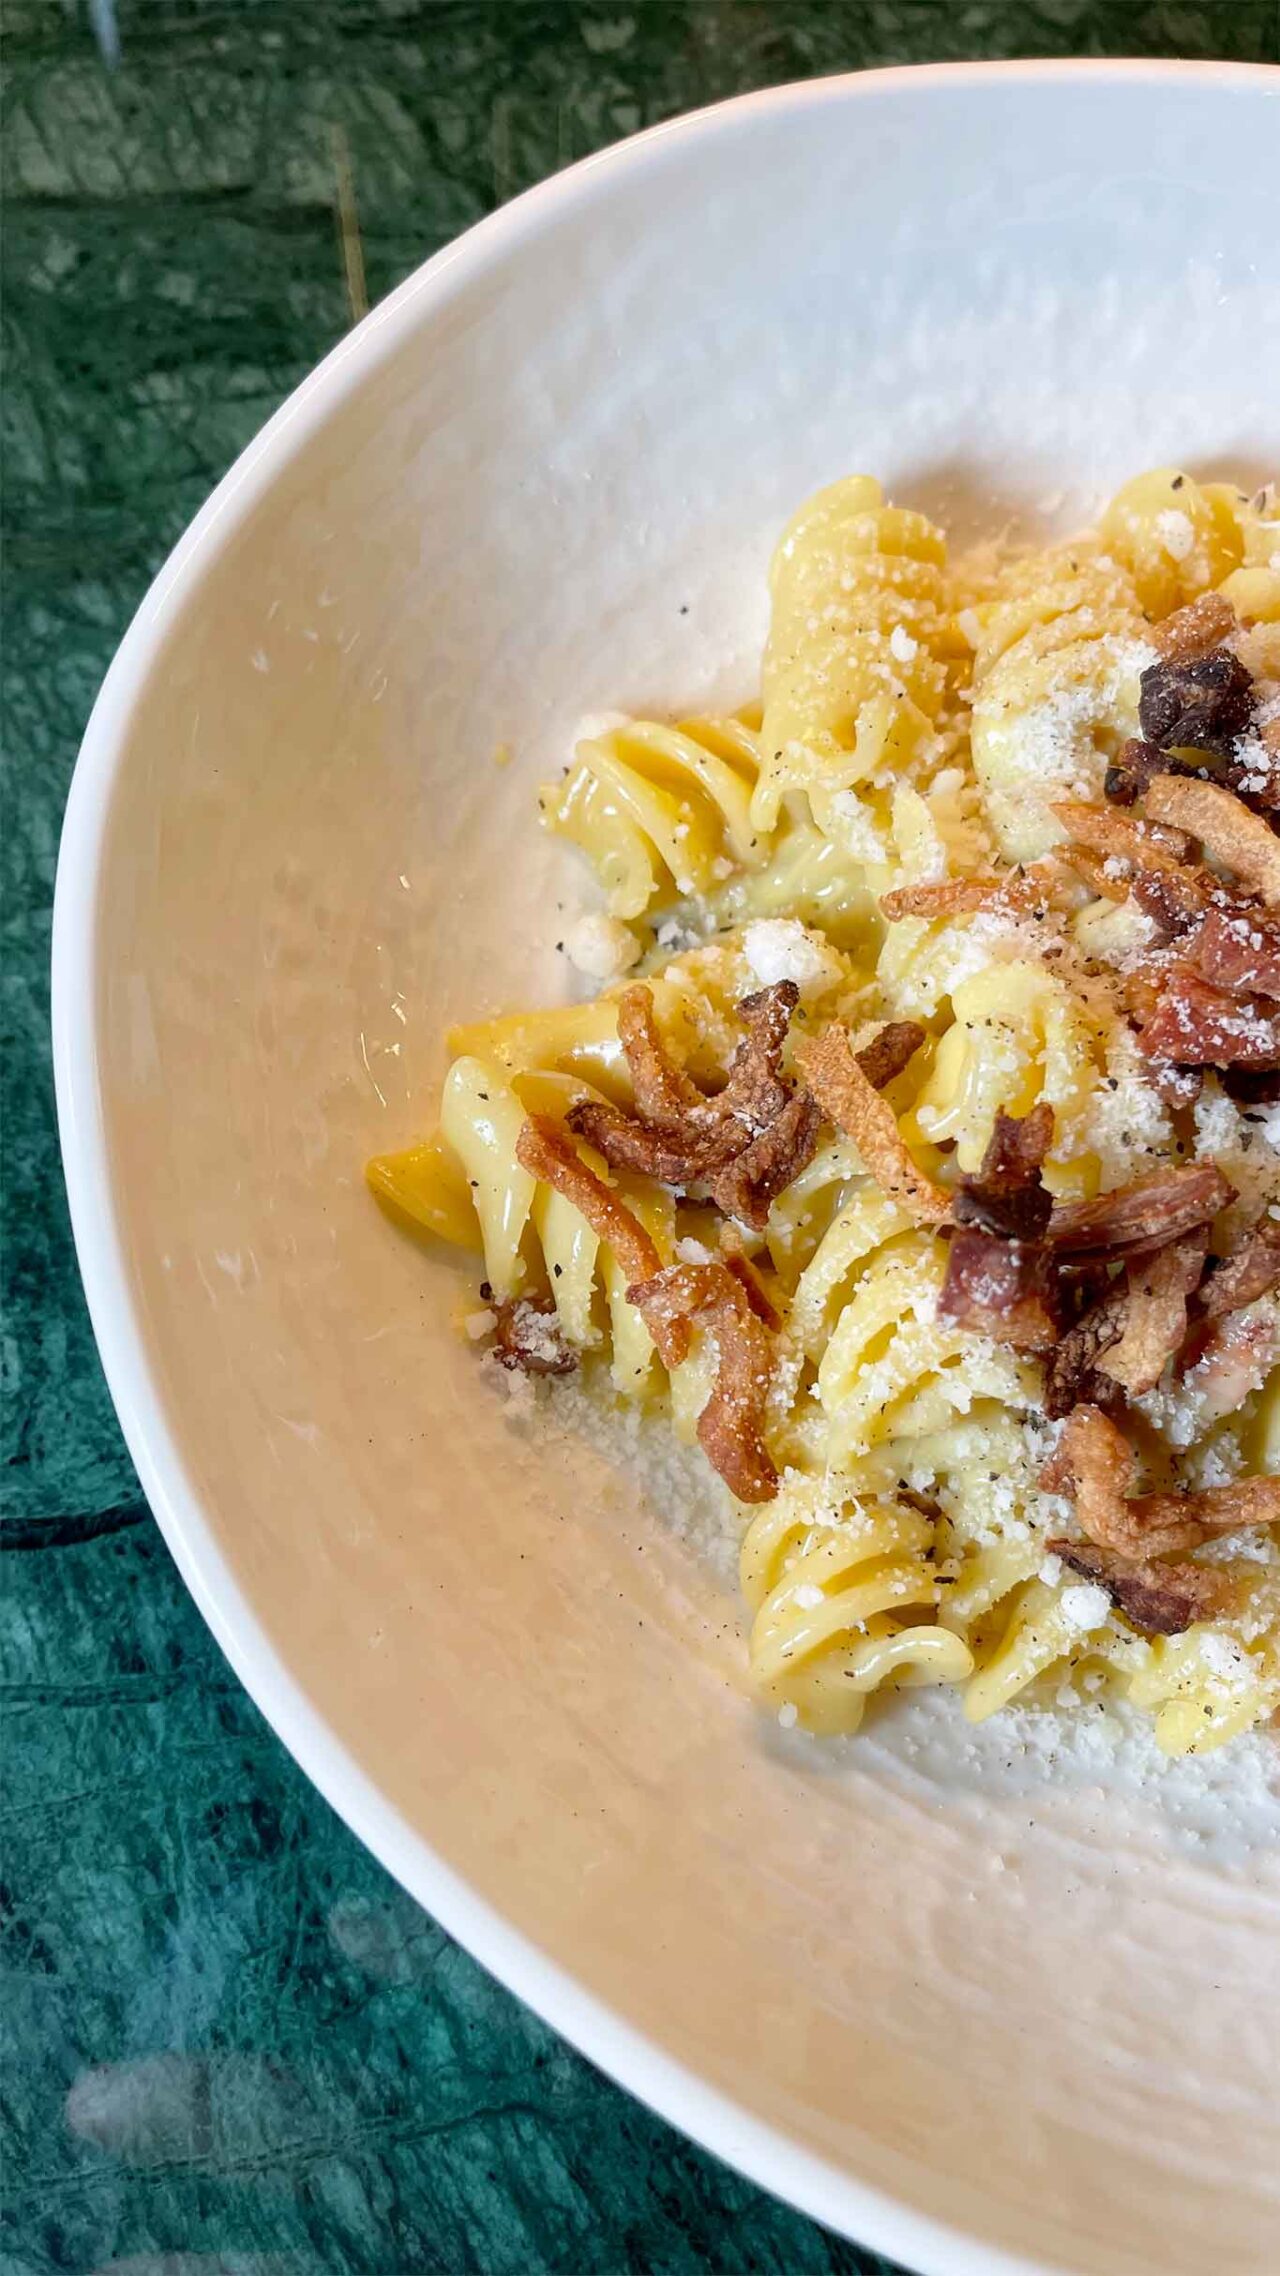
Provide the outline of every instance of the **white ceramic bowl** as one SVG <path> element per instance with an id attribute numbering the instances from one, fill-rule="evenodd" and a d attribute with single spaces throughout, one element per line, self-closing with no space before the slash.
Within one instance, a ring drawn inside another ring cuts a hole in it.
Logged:
<path id="1" fill-rule="evenodd" d="M 341 346 L 241 458 L 158 579 L 120 651 L 88 729 L 69 808 L 56 898 L 55 1015 L 60 1114 L 76 1236 L 105 1368 L 148 1496 L 198 1603 L 242 1679 L 311 1777 L 396 1876 L 482 1960 L 607 2070 L 719 2154 L 831 2224 L 927 2271 L 1272 2272 L 1280 2261 L 1275 1851 L 1228 1818 L 1197 1848 L 1199 1771 L 1157 1794 L 1115 1795 L 970 1752 L 953 1705 L 921 1756 L 887 1736 L 823 1754 L 758 1721 L 743 1695 L 733 1594 L 585 1456 L 537 1453 L 508 1429 L 449 1325 L 458 1268 L 399 1239 L 365 1197 L 361 1159 L 430 1119 L 447 1017 L 558 993 L 557 909 L 586 883 L 536 831 L 532 794 L 584 711 L 742 697 L 753 685 L 770 540 L 808 489 L 856 467 L 965 530 L 1015 509 L 1061 521 L 1146 463 L 1260 472 L 1280 458 L 1280 76 L 1265 71 L 1112 64 L 890 72 L 772 92 L 658 130 L 545 184 L 435 258 Z"/>

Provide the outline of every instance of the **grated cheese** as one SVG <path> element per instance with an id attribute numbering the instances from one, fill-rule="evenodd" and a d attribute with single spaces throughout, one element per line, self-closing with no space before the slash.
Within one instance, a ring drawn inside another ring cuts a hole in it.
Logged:
<path id="1" fill-rule="evenodd" d="M 1111 1613 L 1111 1602 L 1106 1590 L 1099 1585 L 1090 1583 L 1071 1586 L 1063 1590 L 1059 1602 L 1060 1611 L 1067 1626 L 1082 1633 L 1090 1632 L 1105 1624 Z"/>
<path id="2" fill-rule="evenodd" d="M 766 986 L 793 980 L 803 995 L 818 992 L 839 980 L 843 973 L 839 960 L 821 935 L 812 932 L 794 918 L 757 919 L 746 926 L 743 936 L 743 948 L 747 963 L 760 984 Z"/>
<path id="3" fill-rule="evenodd" d="M 1187 559 L 1195 546 L 1195 532 L 1189 517 L 1183 512 L 1176 509 L 1166 509 L 1156 515 L 1155 524 L 1163 550 L 1174 561 L 1181 562 Z"/>
<path id="4" fill-rule="evenodd" d="M 603 983 L 612 981 L 631 968 L 640 958 L 640 944 L 629 928 L 618 920 L 601 914 L 592 913 L 581 916 L 566 929 L 563 941 L 564 951 L 575 968 L 584 975 Z"/>

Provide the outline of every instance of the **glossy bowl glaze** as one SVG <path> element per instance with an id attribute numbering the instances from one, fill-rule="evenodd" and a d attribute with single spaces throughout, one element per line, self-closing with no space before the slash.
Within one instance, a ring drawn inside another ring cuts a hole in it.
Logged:
<path id="1" fill-rule="evenodd" d="M 1144 464 L 1262 473 L 1280 461 L 1280 74 L 1224 68 L 1068 65 L 891 72 L 771 92 L 660 129 L 543 185 L 436 257 L 342 345 L 246 452 L 165 567 L 121 649 L 87 731 L 63 838 L 55 930 L 56 1053 L 65 1158 L 80 1256 L 106 1370 L 147 1493 L 194 1595 L 240 1676 L 311 1777 L 396 1876 L 476 1954 L 601 2065 L 714 2150 L 826 2221 L 926 2271 L 1260 2276 L 1280 2264 L 1276 2101 L 1278 1889 L 1265 1766 L 1205 1835 L 1188 1784 L 1133 1793 L 974 1750 L 953 1702 L 923 1738 L 817 1751 L 758 1719 L 744 1695 L 733 1589 L 595 1458 L 510 1425 L 451 1324 L 461 1270 L 398 1237 L 368 1202 L 360 1164 L 430 1121 L 448 1019 L 564 991 L 556 934 L 590 890 L 534 824 L 534 786 L 564 761 L 580 713 L 740 699 L 754 684 L 770 541 L 808 489 L 856 467 L 967 533 L 1007 518 L 1061 526 Z"/>

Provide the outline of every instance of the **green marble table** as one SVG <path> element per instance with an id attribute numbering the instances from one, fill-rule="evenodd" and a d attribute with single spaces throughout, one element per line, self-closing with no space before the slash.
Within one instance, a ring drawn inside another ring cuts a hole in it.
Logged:
<path id="1" fill-rule="evenodd" d="M 884 2270 L 704 2157 L 599 2076 L 494 1984 L 400 1893 L 310 1790 L 229 1673 L 184 1593 L 139 1493 L 104 1389 L 76 1277 L 58 1162 L 49 1068 L 46 967 L 58 822 L 82 726 L 114 646 L 153 572 L 228 461 L 369 300 L 500 200 L 590 150 L 666 115 L 758 85 L 857 66 L 970 55 L 1140 53 L 1280 60 L 1279 0 L 612 0 L 5 0 L 5 769 L 4 865 L 5 1521 L 0 1643 L 5 1771 L 0 1901 L 6 2058 L 2 2276 L 525 2276 Z"/>

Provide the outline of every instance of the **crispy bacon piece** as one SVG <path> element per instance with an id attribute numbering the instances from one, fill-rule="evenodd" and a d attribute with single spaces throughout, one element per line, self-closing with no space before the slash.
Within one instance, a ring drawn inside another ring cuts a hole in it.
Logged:
<path id="1" fill-rule="evenodd" d="M 1012 914 L 1031 914 L 1051 907 L 1059 880 L 1055 871 L 1043 863 L 1005 875 L 982 874 L 959 878 L 924 881 L 894 889 L 880 899 L 881 912 L 892 921 L 909 917 L 938 918 L 996 910 Z"/>
<path id="2" fill-rule="evenodd" d="M 1058 1205 L 1051 1220 L 1047 1238 L 1060 1255 L 1117 1257 L 1164 1247 L 1212 1220 L 1235 1196 L 1235 1189 L 1213 1163 L 1195 1163 L 1157 1171 L 1089 1201 Z"/>
<path id="3" fill-rule="evenodd" d="M 638 1120 L 606 1101 L 580 1101 L 571 1108 L 567 1118 L 570 1129 L 587 1140 L 614 1169 L 650 1177 L 661 1183 L 683 1188 L 712 1177 L 747 1135 L 729 1125 L 652 1125 Z"/>
<path id="4" fill-rule="evenodd" d="M 1077 1496 L 1079 1521 L 1093 1540 L 1102 1539 L 1090 1521 L 1095 1502 L 1106 1508 L 1126 1495 L 1134 1479 L 1137 1460 L 1123 1432 L 1093 1403 L 1080 1403 L 1072 1410 L 1054 1453 L 1041 1471 L 1040 1483 L 1047 1492 Z"/>
<path id="5" fill-rule="evenodd" d="M 1088 1539 L 1097 1546 L 1138 1561 L 1189 1552 L 1211 1540 L 1244 1529 L 1280 1521 L 1280 1479 L 1251 1478 L 1196 1493 L 1160 1492 L 1129 1499 L 1137 1458 L 1123 1431 L 1094 1405 L 1078 1405 L 1068 1418 L 1058 1449 L 1041 1477 L 1047 1491 L 1074 1492 L 1077 1520 Z"/>
<path id="6" fill-rule="evenodd" d="M 618 1000 L 618 1031 L 631 1075 L 637 1111 L 643 1119 L 655 1125 L 678 1124 L 687 1116 L 706 1113 L 710 1105 L 688 1075 L 671 1061 L 655 1020 L 652 991 L 639 982 L 625 989 Z"/>
<path id="7" fill-rule="evenodd" d="M 764 1438 L 764 1419 L 772 1366 L 771 1341 L 740 1280 L 722 1262 L 672 1265 L 628 1289 L 628 1298 L 642 1313 L 659 1353 L 670 1366 L 684 1356 L 692 1323 L 704 1319 L 717 1339 L 717 1371 L 714 1387 L 697 1423 L 697 1436 L 710 1461 L 739 1500 L 754 1504 L 775 1498 L 779 1479 Z"/>
<path id="8" fill-rule="evenodd" d="M 1235 742 L 1248 728 L 1254 709 L 1254 688 L 1251 676 L 1235 652 L 1220 646 L 1194 654 L 1166 654 L 1140 675 L 1139 721 L 1143 737 L 1162 748 L 1193 748 L 1228 757 Z"/>
<path id="9" fill-rule="evenodd" d="M 579 1154 L 567 1132 L 550 1118 L 533 1114 L 525 1119 L 516 1144 L 517 1158 L 533 1177 L 554 1187 L 573 1203 L 597 1235 L 611 1248 L 628 1280 L 646 1281 L 661 1269 L 661 1259 L 650 1235 L 617 1194 L 601 1180 Z"/>
<path id="10" fill-rule="evenodd" d="M 1045 1351 L 1055 1344 L 1061 1331 L 1056 1278 L 1051 1257 L 1037 1244 L 1011 1239 L 970 1226 L 957 1230 L 950 1241 L 946 1273 L 939 1300 L 939 1314 L 968 1329 L 1024 1351 Z"/>
<path id="11" fill-rule="evenodd" d="M 1177 771 L 1179 763 L 1155 744 L 1136 738 L 1126 741 L 1112 763 L 1107 767 L 1103 782 L 1104 795 L 1110 803 L 1123 807 L 1132 807 L 1155 774 L 1164 771 Z"/>
<path id="12" fill-rule="evenodd" d="M 831 1025 L 820 1038 L 805 1038 L 796 1044 L 795 1061 L 828 1120 L 852 1138 L 866 1169 L 886 1193 L 921 1223 L 937 1225 L 950 1221 L 951 1196 L 916 1165 L 901 1136 L 893 1110 L 865 1074 L 844 1027 Z"/>
<path id="13" fill-rule="evenodd" d="M 687 1144 L 690 1124 L 703 1133 L 732 1119 L 756 1132 L 780 1111 L 790 1094 L 779 1073 L 779 1060 L 800 992 L 793 981 L 782 981 L 743 998 L 736 1007 L 747 1033 L 731 1061 L 724 1089 L 714 1097 L 705 1096 L 684 1070 L 672 1062 L 656 1024 L 651 990 L 641 982 L 624 989 L 618 1004 L 619 1035 L 630 1070 L 637 1113 L 643 1121 L 659 1129 L 676 1128 Z"/>
<path id="14" fill-rule="evenodd" d="M 1216 986 L 1240 994 L 1254 992 L 1280 1000 L 1280 921 L 1268 918 L 1254 908 L 1211 910 L 1185 952 L 1201 976 Z"/>
<path id="15" fill-rule="evenodd" d="M 1182 1357 L 1180 1371 L 1197 1394 L 1197 1409 L 1203 1425 L 1237 1411 L 1249 1395 L 1261 1385 L 1277 1357 L 1277 1340 L 1274 1322 L 1238 1309 L 1204 1325 L 1201 1335 L 1193 1335 Z"/>
<path id="16" fill-rule="evenodd" d="M 1024 1117 L 1017 1117 L 998 1111 L 978 1175 L 978 1183 L 987 1188 L 998 1187 L 1004 1190 L 1022 1190 L 1037 1184 L 1053 1138 L 1053 1109 L 1047 1101 L 1042 1101 Z"/>
<path id="17" fill-rule="evenodd" d="M 1179 937 L 1194 928 L 1201 920 L 1205 905 L 1205 896 L 1199 883 L 1189 888 L 1181 871 L 1154 868 L 1135 869 L 1128 881 L 1128 889 L 1140 910 L 1169 938 Z"/>
<path id="18" fill-rule="evenodd" d="M 1065 1417 L 1084 1402 L 1103 1409 L 1116 1401 L 1116 1389 L 1099 1373 L 1104 1355 L 1117 1343 L 1123 1333 L 1127 1311 L 1127 1293 L 1122 1283 L 1096 1300 L 1053 1349 L 1046 1370 L 1044 1392 L 1045 1411 L 1050 1420 Z"/>
<path id="19" fill-rule="evenodd" d="M 709 1194 L 727 1216 L 739 1218 L 759 1231 L 764 1228 L 772 1203 L 807 1165 L 815 1150 L 822 1119 L 816 1103 L 806 1091 L 792 1093 L 779 1114 L 739 1153 L 707 1179 Z"/>
<path id="20" fill-rule="evenodd" d="M 1175 1108 L 1185 1108 L 1194 1105 L 1202 1093 L 1204 1081 L 1203 1071 L 1198 1068 L 1177 1066 L 1170 1062 L 1156 1060 L 1151 1063 L 1149 1071 L 1152 1086 L 1165 1104 Z"/>
<path id="21" fill-rule="evenodd" d="M 649 1176 L 681 1190 L 703 1182 L 720 1208 L 762 1228 L 772 1202 L 808 1162 L 816 1143 L 820 1117 L 812 1101 L 782 1077 L 778 1064 L 799 993 L 794 982 L 781 982 L 746 997 L 736 1007 L 748 1031 L 731 1062 L 724 1090 L 707 1098 L 669 1058 L 654 1022 L 651 991 L 640 984 L 625 991 L 619 1002 L 619 1030 L 632 1076 L 638 1114 L 632 1116 L 603 1101 L 581 1101 L 569 1111 L 568 1127 L 588 1140 L 613 1167 Z"/>
<path id="22" fill-rule="evenodd" d="M 1232 791 L 1194 777 L 1164 775 L 1153 779 L 1147 794 L 1147 813 L 1154 821 L 1176 827 L 1199 839 L 1211 857 L 1259 895 L 1270 906 L 1280 906 L 1280 840 L 1263 817 L 1252 812 Z"/>
<path id="23" fill-rule="evenodd" d="M 1113 898 L 1123 898 L 1131 891 L 1142 907 L 1170 930 L 1181 930 L 1197 921 L 1211 904 L 1212 882 L 1205 873 L 1189 864 L 1190 844 L 1184 833 L 1164 830 L 1111 808 L 1078 801 L 1059 801 L 1051 808 L 1071 841 L 1063 857 L 1074 862 L 1082 848 L 1086 856 L 1081 872 Z"/>
<path id="24" fill-rule="evenodd" d="M 925 1041 L 925 1030 L 919 1023 L 909 1020 L 888 1021 L 881 1026 L 871 1040 L 854 1054 L 863 1074 L 877 1091 L 885 1089 L 907 1066 Z"/>
<path id="25" fill-rule="evenodd" d="M 812 1157 L 821 1120 L 813 1101 L 802 1091 L 791 1096 L 776 1119 L 748 1143 L 707 1174 L 705 1180 L 710 1197 L 728 1215 L 762 1231 L 772 1203 Z"/>
<path id="26" fill-rule="evenodd" d="M 1191 840 L 1186 831 L 1158 826 L 1154 817 L 1136 818 L 1117 812 L 1111 807 L 1087 801 L 1067 800 L 1054 802 L 1052 812 L 1063 825 L 1072 844 L 1081 845 L 1107 859 L 1115 859 L 1136 866 L 1187 863 L 1192 849 Z"/>
<path id="27" fill-rule="evenodd" d="M 1200 1291 L 1203 1310 L 1208 1319 L 1218 1319 L 1251 1303 L 1280 1285 L 1280 1221 L 1266 1217 L 1248 1230 L 1232 1253 L 1222 1260 L 1203 1283 Z"/>
<path id="28" fill-rule="evenodd" d="M 1280 1478 L 1250 1477 L 1195 1493 L 1163 1492 L 1142 1496 L 1127 1505 L 1128 1520 L 1138 1527 L 1134 1538 L 1146 1552 L 1156 1556 L 1190 1551 L 1208 1541 L 1255 1527 L 1280 1522 Z"/>
<path id="29" fill-rule="evenodd" d="M 726 1268 L 742 1286 L 754 1314 L 770 1332 L 777 1333 L 782 1325 L 781 1317 L 754 1264 L 748 1255 L 737 1226 L 727 1221 L 720 1230 L 721 1256 Z"/>
<path id="30" fill-rule="evenodd" d="M 1167 985 L 1168 970 L 1148 958 L 1135 963 L 1122 977 L 1121 985 L 1126 1011 L 1145 1048 L 1152 1084 L 1166 1104 L 1177 1108 L 1194 1104 L 1203 1087 L 1203 1076 L 1199 1067 L 1188 1067 L 1157 1055 L 1144 1032 L 1159 1010 L 1162 988 Z"/>
<path id="31" fill-rule="evenodd" d="M 1133 1397 L 1155 1387 L 1169 1362 L 1180 1350 L 1187 1334 L 1189 1300 L 1200 1282 L 1207 1250 L 1208 1232 L 1207 1224 L 1145 1260 L 1136 1260 L 1127 1271 L 1122 1335 L 1099 1362 L 1104 1373 Z"/>
<path id="32" fill-rule="evenodd" d="M 1043 1235 L 1052 1213 L 1052 1198 L 1042 1183 L 1041 1169 L 1053 1138 L 1053 1109 L 1044 1100 L 1026 1116 L 1018 1119 L 999 1112 L 977 1177 L 963 1178 L 953 1201 L 953 1218 L 958 1225 L 974 1225 L 1009 1239 L 1036 1240 Z"/>
<path id="33" fill-rule="evenodd" d="M 1280 1061 L 1280 1008 L 1272 1001 L 1228 992 L 1184 968 L 1171 972 L 1139 1037 L 1144 1052 L 1158 1061 L 1262 1071 L 1274 1069 Z"/>
<path id="34" fill-rule="evenodd" d="M 724 1212 L 761 1230 L 773 1202 L 807 1164 L 814 1151 L 821 1118 L 813 1100 L 804 1092 L 790 1095 L 779 1116 L 752 1139 L 740 1124 L 694 1133 L 683 1147 L 671 1136 L 637 1121 L 604 1102 L 581 1102 L 569 1111 L 569 1126 L 597 1149 L 613 1167 L 648 1176 L 681 1190 L 701 1183 Z"/>
<path id="35" fill-rule="evenodd" d="M 1220 646 L 1238 627 L 1234 608 L 1220 593 L 1206 593 L 1169 616 L 1149 634 L 1152 644 L 1166 661 L 1182 664 L 1201 658 Z"/>
<path id="36" fill-rule="evenodd" d="M 735 1008 L 748 1033 L 731 1060 L 725 1089 L 710 1104 L 722 1117 L 731 1115 L 759 1133 L 781 1113 L 791 1095 L 790 1087 L 780 1075 L 779 1064 L 793 1014 L 799 1002 L 799 990 L 794 980 L 769 985 L 740 1000 Z"/>
<path id="37" fill-rule="evenodd" d="M 988 907 L 1002 892 L 1005 881 L 995 874 L 917 882 L 893 889 L 880 898 L 881 913 L 891 922 L 916 917 L 931 919 L 973 913 Z"/>
<path id="38" fill-rule="evenodd" d="M 552 1302 L 521 1298 L 493 1304 L 495 1323 L 494 1358 L 506 1369 L 531 1375 L 558 1376 L 572 1373 L 578 1366 L 577 1356 L 564 1341 Z"/>
<path id="39" fill-rule="evenodd" d="M 1114 1552 L 1063 1538 L 1050 1538 L 1046 1548 L 1082 1577 L 1100 1584 L 1132 1625 L 1146 1634 L 1175 1635 L 1221 1610 L 1230 1593 L 1230 1585 L 1222 1571 L 1187 1563 L 1156 1563 L 1121 1557 Z"/>
<path id="40" fill-rule="evenodd" d="M 1121 905 L 1130 896 L 1132 877 L 1127 866 L 1121 862 L 1106 858 L 1075 843 L 1060 848 L 1062 862 L 1091 889 L 1096 897 L 1104 898 Z"/>

